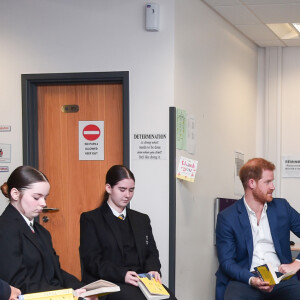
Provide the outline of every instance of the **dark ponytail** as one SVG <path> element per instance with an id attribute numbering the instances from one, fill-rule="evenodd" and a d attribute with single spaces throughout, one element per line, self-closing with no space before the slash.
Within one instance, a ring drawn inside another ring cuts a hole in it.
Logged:
<path id="1" fill-rule="evenodd" d="M 126 167 L 122 165 L 113 165 L 108 171 L 106 175 L 106 181 L 105 183 L 110 185 L 111 187 L 115 186 L 118 182 L 124 179 L 131 179 L 135 182 L 135 178 L 132 172 Z M 105 191 L 103 199 L 104 202 L 108 200 L 109 194 Z"/>

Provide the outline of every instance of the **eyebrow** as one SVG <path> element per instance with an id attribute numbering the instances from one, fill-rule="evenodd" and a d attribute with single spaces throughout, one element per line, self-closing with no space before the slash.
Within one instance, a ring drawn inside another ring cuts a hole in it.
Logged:
<path id="1" fill-rule="evenodd" d="M 33 195 L 44 196 L 46 197 L 49 196 L 49 193 L 45 195 L 41 193 L 34 192 Z"/>

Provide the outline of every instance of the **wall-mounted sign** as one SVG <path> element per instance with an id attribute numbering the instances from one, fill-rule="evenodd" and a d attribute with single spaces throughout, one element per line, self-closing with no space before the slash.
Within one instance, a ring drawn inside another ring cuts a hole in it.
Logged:
<path id="1" fill-rule="evenodd" d="M 178 108 L 176 110 L 176 148 L 180 150 L 186 150 L 186 111 Z"/>
<path id="2" fill-rule="evenodd" d="M 79 160 L 104 160 L 104 121 L 79 121 Z"/>
<path id="3" fill-rule="evenodd" d="M 0 163 L 10 163 L 11 161 L 11 145 L 9 144 L 4 144 L 0 143 Z"/>
<path id="4" fill-rule="evenodd" d="M 0 132 L 10 132 L 11 130 L 11 126 L 9 125 L 0 125 Z"/>
<path id="5" fill-rule="evenodd" d="M 167 138 L 167 134 L 163 133 L 158 133 L 156 134 L 133 134 L 133 149 L 132 158 L 135 160 L 166 160 L 167 158 L 166 144 Z"/>
<path id="6" fill-rule="evenodd" d="M 244 164 L 244 153 L 243 153 L 240 151 L 235 151 L 234 164 L 235 164 L 234 171 L 234 195 L 241 196 L 245 193 L 244 192 L 243 186 L 239 177 L 239 172 L 242 167 Z"/>
<path id="7" fill-rule="evenodd" d="M 9 167 L 7 166 L 0 166 L 0 172 L 9 172 Z"/>
<path id="8" fill-rule="evenodd" d="M 176 177 L 179 179 L 185 180 L 190 182 L 194 182 L 197 168 L 198 161 L 191 159 L 183 157 L 181 157 L 180 160 L 177 171 Z"/>
<path id="9" fill-rule="evenodd" d="M 282 173 L 281 171 L 282 177 L 300 177 L 300 156 L 286 156 L 282 157 Z"/>

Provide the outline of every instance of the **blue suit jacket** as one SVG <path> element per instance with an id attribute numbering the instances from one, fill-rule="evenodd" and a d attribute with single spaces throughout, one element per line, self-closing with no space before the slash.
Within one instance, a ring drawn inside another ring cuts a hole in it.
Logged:
<path id="1" fill-rule="evenodd" d="M 253 238 L 249 218 L 242 198 L 228 208 L 218 214 L 216 232 L 216 242 L 219 264 L 219 268 L 216 274 L 217 278 L 216 285 L 216 300 L 223 300 L 226 288 L 230 280 L 240 281 L 248 284 L 249 278 L 253 275 L 250 270 L 253 254 Z M 292 262 L 292 256 L 290 248 L 290 230 L 299 237 L 300 235 L 300 214 L 294 209 L 293 209 L 285 199 L 275 198 L 268 205 L 267 214 L 271 233 L 275 249 L 281 263 L 286 264 Z M 297 256 L 300 260 L 300 255 Z"/>

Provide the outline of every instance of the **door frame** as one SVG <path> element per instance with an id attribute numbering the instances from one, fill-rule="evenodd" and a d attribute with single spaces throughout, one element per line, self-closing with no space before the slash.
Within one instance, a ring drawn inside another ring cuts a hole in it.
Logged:
<path id="1" fill-rule="evenodd" d="M 38 168 L 38 163 L 39 159 L 38 154 L 38 119 L 37 96 L 37 87 L 41 85 L 77 84 L 122 83 L 123 93 L 123 164 L 129 168 L 130 168 L 130 156 L 129 149 L 130 145 L 129 116 L 129 71 L 120 71 L 118 72 L 98 72 L 76 73 L 59 73 L 37 74 L 21 74 L 22 100 L 22 120 L 23 142 L 23 164 L 32 166 Z"/>

